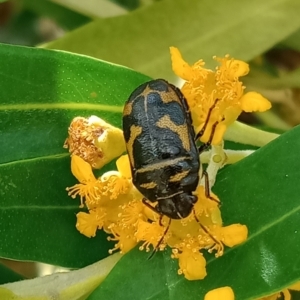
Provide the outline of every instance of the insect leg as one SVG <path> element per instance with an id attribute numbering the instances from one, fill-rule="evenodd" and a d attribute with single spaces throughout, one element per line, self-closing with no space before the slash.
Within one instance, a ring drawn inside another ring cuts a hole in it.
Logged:
<path id="1" fill-rule="evenodd" d="M 202 174 L 203 177 L 204 175 L 205 181 L 205 194 L 206 198 L 207 198 L 217 203 L 218 204 L 220 204 L 220 201 L 217 199 L 211 196 L 210 193 L 209 179 L 208 174 L 206 170 L 204 170 Z"/>
<path id="2" fill-rule="evenodd" d="M 159 221 L 159 225 L 162 226 L 163 226 L 162 221 L 163 215 L 161 215 Z"/>

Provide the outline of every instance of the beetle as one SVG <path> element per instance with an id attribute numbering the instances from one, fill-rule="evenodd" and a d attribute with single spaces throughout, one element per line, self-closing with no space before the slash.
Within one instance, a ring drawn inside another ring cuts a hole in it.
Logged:
<path id="1" fill-rule="evenodd" d="M 162 216 L 164 215 L 172 219 L 180 219 L 189 216 L 198 199 L 193 193 L 198 185 L 200 164 L 199 153 L 196 143 L 196 137 L 189 108 L 186 99 L 178 88 L 162 79 L 156 79 L 145 83 L 136 88 L 131 94 L 125 104 L 123 112 L 123 132 L 130 163 L 133 184 L 145 198 L 143 202 Z M 154 208 L 146 201 L 157 202 Z"/>

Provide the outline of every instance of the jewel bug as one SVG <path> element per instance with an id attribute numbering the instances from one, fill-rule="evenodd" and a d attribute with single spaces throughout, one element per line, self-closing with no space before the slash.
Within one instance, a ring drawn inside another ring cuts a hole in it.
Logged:
<path id="1" fill-rule="evenodd" d="M 156 79 L 143 84 L 134 90 L 125 104 L 123 115 L 123 131 L 131 167 L 133 183 L 145 198 L 144 202 L 147 206 L 147 200 L 158 203 L 154 208 L 148 204 L 152 208 L 160 215 L 164 215 L 172 219 L 179 219 L 187 217 L 191 212 L 198 198 L 193 193 L 198 185 L 200 164 L 199 153 L 195 142 L 196 138 L 188 105 L 181 91 L 173 85 L 162 79 Z"/>

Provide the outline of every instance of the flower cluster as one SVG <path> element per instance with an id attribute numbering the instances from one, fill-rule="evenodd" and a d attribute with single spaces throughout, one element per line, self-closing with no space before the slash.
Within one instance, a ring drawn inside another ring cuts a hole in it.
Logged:
<path id="1" fill-rule="evenodd" d="M 248 64 L 242 61 L 233 59 L 227 55 L 223 58 L 213 58 L 221 64 L 214 71 L 204 68 L 205 63 L 201 60 L 191 66 L 184 61 L 178 49 L 174 47 L 170 47 L 173 71 L 180 77 L 185 80 L 182 91 L 186 98 L 192 113 L 192 118 L 197 132 L 199 132 L 200 140 L 204 143 L 210 143 L 217 146 L 222 140 L 227 127 L 235 121 L 242 111 L 249 112 L 253 112 L 257 111 L 262 112 L 271 108 L 271 103 L 260 94 L 255 92 L 250 92 L 244 93 L 245 88 L 238 78 L 248 74 L 249 70 Z"/>
<path id="2" fill-rule="evenodd" d="M 146 205 L 142 201 L 143 197 L 133 185 L 128 157 L 124 155 L 116 159 L 117 171 L 110 171 L 96 178 L 91 167 L 102 165 L 101 158 L 106 157 L 105 163 L 113 157 L 120 156 L 124 149 L 124 143 L 123 138 L 118 129 L 93 116 L 93 118 L 80 123 L 85 125 L 80 131 L 68 129 L 82 139 L 73 143 L 68 139 L 68 146 L 77 149 L 72 152 L 71 170 L 79 183 L 67 189 L 69 195 L 74 198 L 80 196 L 81 207 L 85 206 L 89 212 L 78 212 L 76 227 L 78 231 L 88 237 L 94 237 L 97 230 L 103 230 L 110 234 L 109 240 L 115 241 L 115 246 L 110 252 L 118 250 L 125 254 L 139 243 L 141 250 L 150 251 L 154 249 L 158 251 L 163 250 L 168 246 L 172 248 L 172 258 L 178 259 L 179 265 L 178 273 L 183 275 L 190 280 L 203 279 L 206 275 L 206 262 L 201 251 L 205 249 L 219 257 L 223 254 L 224 246 L 232 247 L 245 241 L 248 233 L 246 225 L 237 224 L 223 226 L 217 196 L 213 194 L 208 186 L 200 182 L 194 193 L 198 198 L 192 213 L 186 218 L 177 220 L 171 220 L 165 216 L 161 216 L 152 209 L 157 203 Z M 173 68 L 176 74 L 186 80 L 182 90 L 189 104 L 195 124 L 202 142 L 218 146 L 222 141 L 223 135 L 227 126 L 235 120 L 241 111 L 262 111 L 270 108 L 270 103 L 261 96 L 255 93 L 244 94 L 244 88 L 238 78 L 248 73 L 248 65 L 243 62 L 231 59 L 227 56 L 221 59 L 216 59 L 220 64 L 216 72 L 203 68 L 204 63 L 200 61 L 191 66 L 184 62 L 177 48 L 171 48 L 171 53 Z M 97 132 L 102 134 L 103 130 L 111 133 L 102 144 L 101 155 L 98 154 L 97 137 L 86 134 L 91 131 L 91 125 L 95 132 L 95 123 Z M 81 154 L 87 152 L 81 149 L 89 149 L 89 157 L 96 157 L 97 164 Z"/>
<path id="3" fill-rule="evenodd" d="M 234 300 L 235 298 L 233 289 L 231 287 L 225 286 L 226 287 L 221 287 L 210 291 L 206 294 L 204 300 L 220 300 L 218 299 L 227 300 Z M 292 285 L 276 293 L 257 299 L 258 300 L 276 300 L 280 299 L 285 300 L 291 300 L 291 294 L 289 290 L 300 291 L 300 282 L 297 282 Z"/>

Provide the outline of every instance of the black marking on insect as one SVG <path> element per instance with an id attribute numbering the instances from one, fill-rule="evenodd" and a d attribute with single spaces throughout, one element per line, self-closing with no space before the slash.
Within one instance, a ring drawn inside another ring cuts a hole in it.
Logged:
<path id="1" fill-rule="evenodd" d="M 162 79 L 156 79 L 143 84 L 134 90 L 125 104 L 123 115 L 123 131 L 131 168 L 133 185 L 144 195 L 143 203 L 156 212 L 161 215 L 160 222 L 164 215 L 172 219 L 180 219 L 189 216 L 197 200 L 197 196 L 192 195 L 198 185 L 200 164 L 199 151 L 205 150 L 211 143 L 217 123 L 213 125 L 213 130 L 208 142 L 198 149 L 195 142 L 205 131 L 209 117 L 218 100 L 217 99 L 208 114 L 208 118 L 201 131 L 196 135 L 193 128 L 191 116 L 187 102 L 180 90 L 173 85 Z M 166 230 L 155 249 L 159 247 L 170 225 L 170 220 Z M 157 203 L 154 207 L 148 201 Z"/>
<path id="2" fill-rule="evenodd" d="M 191 212 L 197 200 L 196 196 L 192 194 L 198 185 L 200 164 L 198 151 L 195 141 L 195 133 L 192 124 L 192 120 L 186 100 L 179 89 L 162 79 L 157 79 L 143 84 L 136 89 L 130 96 L 125 105 L 123 116 L 123 130 L 131 167 L 133 184 L 150 202 L 158 202 L 154 209 L 158 213 L 167 216 L 172 219 L 186 218 Z"/>

